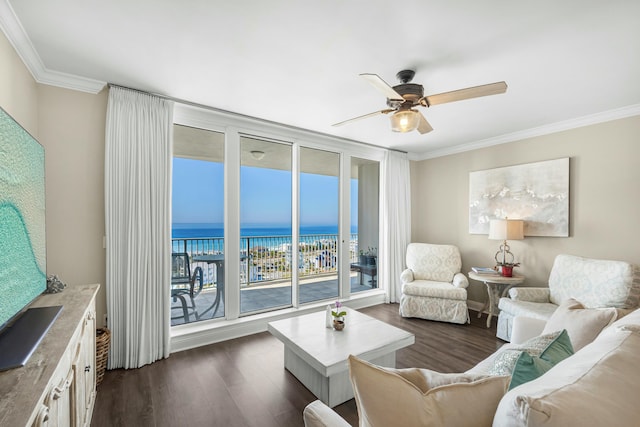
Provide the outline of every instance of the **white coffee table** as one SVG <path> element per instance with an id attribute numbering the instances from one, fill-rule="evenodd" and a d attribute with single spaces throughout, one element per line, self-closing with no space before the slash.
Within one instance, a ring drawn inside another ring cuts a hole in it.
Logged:
<path id="1" fill-rule="evenodd" d="M 347 357 L 352 354 L 377 365 L 395 368 L 397 350 L 408 346 L 416 342 L 413 334 L 380 321 L 351 309 L 347 309 L 348 313 L 345 320 L 346 327 L 341 331 L 325 328 L 325 311 L 276 321 L 268 323 L 268 331 L 284 343 L 285 350 L 284 359 L 284 367 L 303 383 L 310 391 L 328 406 L 334 407 L 354 397 L 349 377 Z"/>

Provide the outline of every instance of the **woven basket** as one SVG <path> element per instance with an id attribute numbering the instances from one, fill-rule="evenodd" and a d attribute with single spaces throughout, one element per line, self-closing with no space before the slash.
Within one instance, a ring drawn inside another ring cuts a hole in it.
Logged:
<path id="1" fill-rule="evenodd" d="M 108 328 L 98 328 L 96 331 L 96 385 L 99 385 L 102 381 L 106 370 L 111 333 Z"/>

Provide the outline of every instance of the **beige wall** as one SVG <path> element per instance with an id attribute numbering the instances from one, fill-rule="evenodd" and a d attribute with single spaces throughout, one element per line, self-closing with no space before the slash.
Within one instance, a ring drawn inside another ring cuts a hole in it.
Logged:
<path id="1" fill-rule="evenodd" d="M 46 220 L 47 274 L 56 274 L 69 285 L 96 283 L 103 284 L 97 298 L 97 324 L 101 326 L 106 312 L 105 271 L 105 252 L 102 245 L 102 237 L 104 233 L 104 139 L 107 99 L 106 90 L 96 95 L 38 84 L 34 79 L 3 34 L 0 32 L 0 106 L 10 114 L 45 147 L 46 181 Z"/>
<path id="2" fill-rule="evenodd" d="M 44 85 L 38 85 L 38 97 L 40 142 L 45 146 L 46 178 L 46 206 L 47 274 L 56 274 L 65 282 L 71 285 L 98 283 L 102 285 L 96 300 L 97 324 L 102 326 L 106 312 L 105 271 L 105 250 L 102 245 L 105 232 L 104 201 L 104 148 L 107 99 L 107 89 L 96 95 Z"/>
<path id="3" fill-rule="evenodd" d="M 468 231 L 468 210 L 469 172 L 565 157 L 570 157 L 570 238 L 528 237 L 523 240 L 510 242 L 513 254 L 523 265 L 516 270 L 526 276 L 525 286 L 545 286 L 555 255 L 563 253 L 596 258 L 621 260 L 640 264 L 640 167 L 640 142 L 640 116 L 628 118 L 448 156 L 411 163 L 412 193 L 412 241 L 455 244 L 460 248 L 463 259 L 463 271 L 467 271 L 473 266 L 492 266 L 495 262 L 493 258 L 500 242 L 488 240 L 486 235 L 471 235 Z M 486 298 L 486 292 L 480 284 L 472 281 L 469 291 L 469 299 L 481 302 Z"/>
<path id="4" fill-rule="evenodd" d="M 20 58 L 2 32 L 0 32 L 0 106 L 28 131 L 33 137 L 38 138 L 37 117 L 37 85 L 34 79 Z"/>

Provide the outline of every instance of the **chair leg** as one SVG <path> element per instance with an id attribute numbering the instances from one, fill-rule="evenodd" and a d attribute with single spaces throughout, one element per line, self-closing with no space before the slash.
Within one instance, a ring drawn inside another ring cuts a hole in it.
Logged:
<path id="1" fill-rule="evenodd" d="M 173 295 L 174 300 L 179 299 L 181 303 L 182 313 L 183 311 L 183 316 L 181 316 L 185 319 L 185 323 L 189 323 L 190 321 L 188 310 L 188 306 L 186 300 L 183 295 L 177 294 L 178 295 Z M 177 308 L 179 307 L 174 307 Z"/>
<path id="2" fill-rule="evenodd" d="M 222 287 L 220 287 L 216 290 L 216 294 L 215 299 L 211 306 L 210 306 L 201 313 L 198 315 L 198 319 L 202 319 L 208 312 L 212 311 L 211 317 L 208 318 L 212 319 L 214 318 L 216 314 L 220 304 L 222 293 Z"/>
<path id="3" fill-rule="evenodd" d="M 200 317 L 198 313 L 196 304 L 195 297 L 190 297 L 191 303 L 191 308 L 193 311 L 193 315 L 195 316 L 195 320 L 197 321 L 200 320 Z"/>

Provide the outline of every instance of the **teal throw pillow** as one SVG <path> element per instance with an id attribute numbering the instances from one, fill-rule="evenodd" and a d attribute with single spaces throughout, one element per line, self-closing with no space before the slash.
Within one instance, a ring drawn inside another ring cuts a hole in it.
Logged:
<path id="1" fill-rule="evenodd" d="M 540 356 L 545 349 L 560 336 L 563 331 L 559 330 L 550 333 L 534 337 L 517 346 L 502 350 L 500 352 L 495 359 L 492 367 L 489 373 L 491 375 L 498 376 L 511 375 L 519 356 L 524 352 L 533 356 Z"/>
<path id="2" fill-rule="evenodd" d="M 570 356 L 574 353 L 572 345 L 566 330 L 562 330 L 560 334 L 542 352 L 539 356 L 530 354 L 526 351 L 522 351 L 515 364 L 512 374 L 511 382 L 509 386 L 509 390 L 520 385 L 533 380 L 541 376 L 558 363 Z"/>

